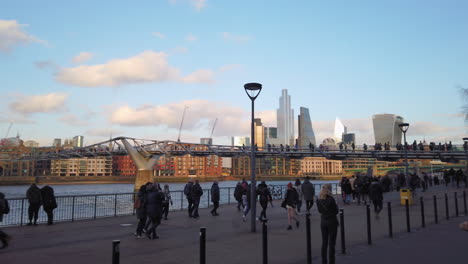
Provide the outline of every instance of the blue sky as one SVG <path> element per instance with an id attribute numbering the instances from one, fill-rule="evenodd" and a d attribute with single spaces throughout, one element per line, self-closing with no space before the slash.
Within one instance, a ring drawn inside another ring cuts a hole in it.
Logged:
<path id="1" fill-rule="evenodd" d="M 158 139 L 176 139 L 184 105 L 188 107 L 181 140 L 195 142 L 201 137 L 208 137 L 215 118 L 219 120 L 215 132 L 215 143 L 228 144 L 230 135 L 249 135 L 250 103 L 242 87 L 245 82 L 261 82 L 264 88 L 256 103 L 257 114 L 269 126 L 276 126 L 275 112 L 282 89 L 288 89 L 296 115 L 300 106 L 309 107 L 315 133 L 319 140 L 332 136 L 333 122 L 338 115 L 350 132 L 355 132 L 358 143 L 373 142 L 371 115 L 379 113 L 401 114 L 410 125 L 409 140 L 418 139 L 460 142 L 467 131 L 460 113 L 463 102 L 457 90 L 458 86 L 468 87 L 468 1 L 252 1 L 177 0 L 141 1 L 2 1 L 0 14 L 0 89 L 3 95 L 0 99 L 0 137 L 4 136 L 10 122 L 14 123 L 10 136 L 19 132 L 22 138 L 36 140 L 45 145 L 51 144 L 53 138 L 70 138 L 76 135 L 85 135 L 85 143 L 91 143 L 119 135 Z"/>

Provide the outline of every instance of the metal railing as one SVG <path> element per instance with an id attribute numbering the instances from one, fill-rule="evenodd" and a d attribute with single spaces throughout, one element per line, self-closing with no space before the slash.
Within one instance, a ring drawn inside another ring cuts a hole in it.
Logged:
<path id="1" fill-rule="evenodd" d="M 82 220 L 109 217 L 123 216 L 135 214 L 134 203 L 137 193 L 119 193 L 117 194 L 79 195 L 69 196 L 56 196 L 56 199 L 58 207 L 54 210 L 54 221 L 57 222 Z M 27 198 L 8 199 L 10 209 L 10 213 L 4 216 L 3 221 L 0 226 L 7 226 L 24 225 L 29 222 L 28 215 L 28 210 L 29 204 Z M 171 211 L 187 209 L 188 205 L 183 191 L 171 191 L 171 196 L 173 203 L 170 207 Z M 234 197 L 235 187 L 220 187 L 220 204 L 230 204 L 237 203 Z M 273 200 L 279 200 L 284 198 L 287 187 L 283 185 L 269 185 Z M 210 189 L 203 189 L 204 194 L 201 198 L 199 208 L 210 208 L 211 202 Z M 47 223 L 47 216 L 41 206 L 37 223 Z M 332 190 L 333 194 L 341 194 L 341 187 L 336 183 L 332 183 Z M 318 194 L 323 184 L 314 184 L 316 194 Z"/>

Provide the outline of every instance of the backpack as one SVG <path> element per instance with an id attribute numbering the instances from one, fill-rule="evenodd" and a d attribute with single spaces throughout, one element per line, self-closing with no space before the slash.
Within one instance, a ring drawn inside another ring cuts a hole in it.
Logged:
<path id="1" fill-rule="evenodd" d="M 8 202 L 6 199 L 2 199 L 1 201 L 0 199 L 0 203 L 3 203 L 4 207 L 3 205 L 0 212 L 0 214 L 9 214 L 10 210 Z"/>
<path id="2" fill-rule="evenodd" d="M 191 186 L 188 184 L 187 183 L 184 189 L 184 194 L 186 195 L 190 195 L 191 191 Z"/>

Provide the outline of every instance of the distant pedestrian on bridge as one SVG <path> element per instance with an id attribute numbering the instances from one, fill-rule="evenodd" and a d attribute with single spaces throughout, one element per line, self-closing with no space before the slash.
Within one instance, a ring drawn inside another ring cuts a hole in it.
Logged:
<path id="1" fill-rule="evenodd" d="M 335 264 L 335 247 L 337 234 L 338 222 L 337 216 L 338 212 L 338 207 L 332 195 L 331 190 L 331 184 L 325 184 L 322 188 L 318 199 L 317 200 L 317 208 L 321 215 L 321 222 L 322 244 L 321 251 L 322 263 L 327 264 L 325 263 Z"/>
<path id="2" fill-rule="evenodd" d="M 28 212 L 29 222 L 27 225 L 30 226 L 34 224 L 36 227 L 37 223 L 39 210 L 42 203 L 42 200 L 41 191 L 37 186 L 36 184 L 32 184 L 28 190 L 27 191 L 26 196 L 28 200 L 29 204 Z"/>
<path id="3" fill-rule="evenodd" d="M 212 185 L 210 192 L 211 192 L 211 200 L 213 203 L 213 209 L 211 210 L 211 214 L 214 216 L 218 216 L 217 210 L 219 207 L 220 195 L 220 191 L 217 180 L 215 180 Z"/>
<path id="4" fill-rule="evenodd" d="M 58 207 L 57 206 L 56 198 L 55 197 L 53 188 L 49 186 L 44 186 L 41 190 L 41 194 L 42 198 L 43 208 L 47 215 L 48 221 L 48 225 L 53 225 L 53 220 L 54 216 L 53 215 L 53 210 Z"/>
<path id="5" fill-rule="evenodd" d="M 8 214 L 10 210 L 8 202 L 5 198 L 5 194 L 0 192 L 0 224 L 3 220 L 3 216 L 4 214 Z M 1 230 L 0 231 L 0 240 L 2 243 L 2 247 L 0 247 L 2 249 L 8 247 L 9 241 L 11 238 L 10 236 Z"/>
<path id="6" fill-rule="evenodd" d="M 309 214 L 312 207 L 314 202 L 315 196 L 315 189 L 314 185 L 310 182 L 310 178 L 311 177 L 307 176 L 302 185 L 302 191 L 304 198 L 304 199 L 306 202 L 306 209 Z"/>
<path id="7" fill-rule="evenodd" d="M 188 213 L 189 217 L 192 217 L 193 215 L 194 205 L 193 200 L 191 194 L 193 186 L 193 180 L 191 179 L 189 179 L 189 182 L 185 185 L 184 189 L 184 193 L 186 196 L 188 203 Z"/>
<path id="8" fill-rule="evenodd" d="M 199 218 L 199 214 L 198 212 L 200 200 L 202 195 L 203 195 L 203 191 L 200 185 L 198 180 L 195 180 L 195 184 L 193 186 L 191 191 L 191 195 L 193 202 L 193 212 L 192 217 L 195 218 Z"/>

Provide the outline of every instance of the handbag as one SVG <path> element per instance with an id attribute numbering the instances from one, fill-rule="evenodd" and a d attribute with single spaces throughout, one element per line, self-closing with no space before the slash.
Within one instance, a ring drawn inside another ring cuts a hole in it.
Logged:
<path id="1" fill-rule="evenodd" d="M 281 207 L 286 209 L 286 204 L 287 206 L 286 201 L 287 200 L 283 200 L 281 204 Z"/>

